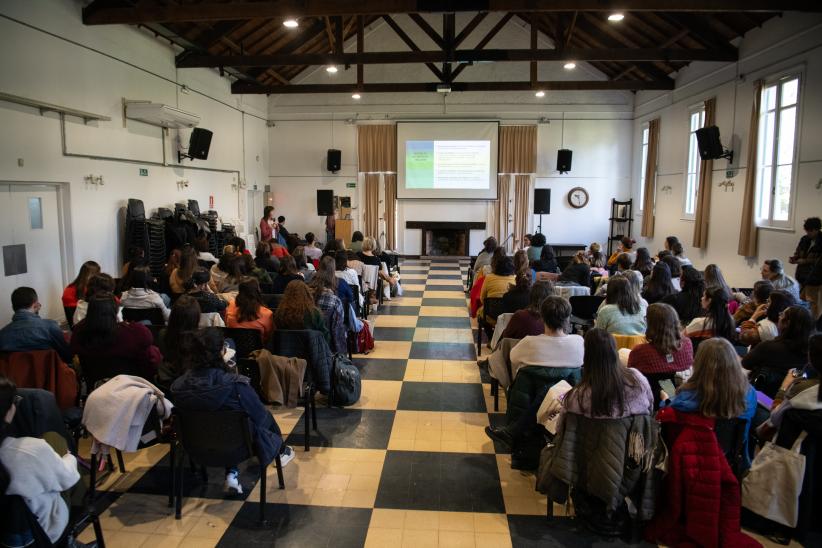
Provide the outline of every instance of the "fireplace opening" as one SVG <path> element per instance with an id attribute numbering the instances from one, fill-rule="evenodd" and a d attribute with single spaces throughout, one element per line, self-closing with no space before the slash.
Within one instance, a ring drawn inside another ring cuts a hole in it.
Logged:
<path id="1" fill-rule="evenodd" d="M 424 254 L 432 256 L 467 256 L 467 249 L 468 231 L 465 229 L 449 228 L 425 229 L 424 234 L 425 243 L 424 248 Z"/>

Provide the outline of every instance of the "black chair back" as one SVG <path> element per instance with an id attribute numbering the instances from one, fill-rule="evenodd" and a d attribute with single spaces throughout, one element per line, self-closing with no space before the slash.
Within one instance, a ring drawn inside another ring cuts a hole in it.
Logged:
<path id="1" fill-rule="evenodd" d="M 258 364 L 254 358 L 242 358 L 237 360 L 237 369 L 240 374 L 249 378 L 251 387 L 261 395 L 261 376 Z"/>
<path id="2" fill-rule="evenodd" d="M 140 376 L 142 372 L 139 367 L 130 360 L 119 358 L 115 359 L 111 358 L 100 358 L 89 355 L 80 355 L 81 376 L 85 380 L 88 393 L 92 391 L 98 382 L 109 379 L 121 374 Z"/>
<path id="3" fill-rule="evenodd" d="M 64 307 L 64 311 L 67 322 L 70 328 L 73 328 L 73 319 L 76 308 L 77 307 Z"/>
<path id="4" fill-rule="evenodd" d="M 483 321 L 485 321 L 489 318 L 493 318 L 495 320 L 500 314 L 504 312 L 503 301 L 503 297 L 487 297 L 483 303 Z"/>
<path id="5" fill-rule="evenodd" d="M 198 260 L 198 265 L 201 267 L 205 268 L 206 270 L 210 270 L 212 266 L 217 263 L 212 261 L 202 260 Z"/>
<path id="6" fill-rule="evenodd" d="M 236 359 L 248 358 L 253 351 L 263 349 L 261 333 L 258 329 L 238 328 L 223 328 L 225 338 L 230 338 L 235 342 L 236 348 Z"/>
<path id="7" fill-rule="evenodd" d="M 745 430 L 748 421 L 734 417 L 733 419 L 717 419 L 715 422 L 715 434 L 718 442 L 735 476 L 739 479 L 744 471 Z"/>
<path id="8" fill-rule="evenodd" d="M 367 317 L 366 316 L 363 311 L 367 307 L 363 306 L 360 306 L 360 286 L 352 284 L 348 284 L 353 296 L 352 306 L 359 317 L 363 318 Z"/>
<path id="9" fill-rule="evenodd" d="M 273 283 L 260 283 L 260 289 L 261 293 L 267 294 L 271 294 L 274 293 L 274 287 Z"/>
<path id="10" fill-rule="evenodd" d="M 187 454 L 198 464 L 209 467 L 221 467 L 232 466 L 251 458 L 254 454 L 248 416 L 243 411 L 194 411 L 175 408 L 175 428 L 178 439 Z"/>
<path id="11" fill-rule="evenodd" d="M 600 296 L 592 296 L 578 295 L 569 297 L 572 310 L 572 316 L 581 320 L 588 321 L 593 321 L 596 315 L 598 308 L 605 298 Z"/>
<path id="12" fill-rule="evenodd" d="M 282 294 L 265 293 L 261 295 L 263 302 L 265 306 L 273 311 L 277 309 L 284 295 Z"/>
<path id="13" fill-rule="evenodd" d="M 153 325 L 165 325 L 165 320 L 161 308 L 123 308 L 122 310 L 123 320 L 131 322 L 143 322 L 148 321 Z"/>

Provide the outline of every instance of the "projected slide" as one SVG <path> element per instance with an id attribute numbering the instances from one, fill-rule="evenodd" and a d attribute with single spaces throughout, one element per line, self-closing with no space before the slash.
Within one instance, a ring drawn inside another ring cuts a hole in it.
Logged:
<path id="1" fill-rule="evenodd" d="M 406 144 L 405 182 L 408 189 L 489 189 L 491 167 L 490 140 L 408 140 Z"/>

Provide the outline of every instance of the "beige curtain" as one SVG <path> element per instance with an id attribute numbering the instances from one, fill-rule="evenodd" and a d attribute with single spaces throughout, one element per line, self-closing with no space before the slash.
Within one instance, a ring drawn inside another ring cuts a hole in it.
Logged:
<path id="1" fill-rule="evenodd" d="M 710 210 L 712 183 L 712 160 L 704 160 L 700 162 L 699 184 L 695 215 L 695 221 L 693 243 L 694 248 L 706 248 L 707 244 L 710 216 Z M 715 125 L 716 98 L 710 98 L 704 102 L 705 110 L 705 119 L 703 128 Z"/>
<path id="2" fill-rule="evenodd" d="M 385 193 L 385 217 L 386 247 L 391 250 L 396 250 L 396 210 L 397 188 L 397 178 L 396 174 L 385 173 L 384 175 Z"/>
<path id="3" fill-rule="evenodd" d="M 649 121 L 649 129 L 647 155 L 644 185 L 643 216 L 641 230 L 641 237 L 653 238 L 654 232 L 655 216 L 654 209 L 655 205 L 657 161 L 660 126 L 660 118 Z"/>
<path id="4" fill-rule="evenodd" d="M 509 174 L 500 174 L 498 177 L 498 195 L 496 211 L 496 224 L 494 234 L 500 244 L 508 237 L 509 231 L 509 193 L 511 177 Z"/>
<path id="5" fill-rule="evenodd" d="M 748 137 L 747 166 L 740 233 L 738 245 L 738 254 L 747 257 L 757 256 L 757 241 L 758 231 L 755 221 L 755 195 L 758 166 L 758 159 L 757 155 L 759 115 L 763 85 L 763 80 L 754 82 L 754 93 Z"/>
<path id="6" fill-rule="evenodd" d="M 499 126 L 499 152 L 498 173 L 536 173 L 537 145 L 537 126 L 532 124 L 527 126 Z"/>
<path id="7" fill-rule="evenodd" d="M 380 125 L 361 125 L 357 126 L 358 134 L 358 172 L 364 173 L 375 172 L 396 172 L 397 168 L 396 147 L 396 124 L 382 124 Z"/>
<path id="8" fill-rule="evenodd" d="M 522 236 L 528 232 L 528 222 L 532 214 L 532 203 L 531 198 L 533 195 L 533 179 L 531 175 L 516 175 L 515 180 L 514 219 L 514 225 L 513 229 L 514 235 L 514 244 L 521 240 Z"/>
<path id="9" fill-rule="evenodd" d="M 364 222 L 365 228 L 365 236 L 370 236 L 376 239 L 380 238 L 379 237 L 379 182 L 380 174 L 376 173 L 366 173 L 365 176 Z"/>

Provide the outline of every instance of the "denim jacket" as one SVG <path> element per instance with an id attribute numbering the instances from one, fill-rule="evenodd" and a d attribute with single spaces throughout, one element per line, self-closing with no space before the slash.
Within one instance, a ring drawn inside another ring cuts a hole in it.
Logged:
<path id="1" fill-rule="evenodd" d="M 72 363 L 72 353 L 63 332 L 55 321 L 42 318 L 37 314 L 27 310 L 18 310 L 13 315 L 12 322 L 0 330 L 0 351 L 7 352 L 54 349 L 65 363 Z"/>

